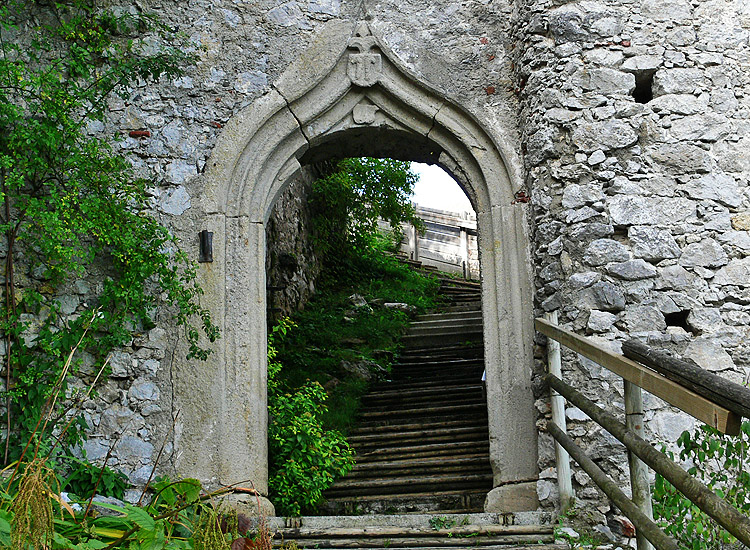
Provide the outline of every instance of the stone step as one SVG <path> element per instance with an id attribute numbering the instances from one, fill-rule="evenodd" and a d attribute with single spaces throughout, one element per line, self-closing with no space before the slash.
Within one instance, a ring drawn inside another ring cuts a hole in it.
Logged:
<path id="1" fill-rule="evenodd" d="M 489 434 L 486 424 L 480 426 L 433 432 L 427 431 L 415 432 L 399 432 L 384 434 L 378 434 L 366 436 L 350 436 L 348 439 L 351 445 L 359 452 L 365 452 L 372 448 L 392 448 L 405 445 L 428 444 L 436 444 L 442 442 L 472 442 L 489 440 Z"/>
<path id="2" fill-rule="evenodd" d="M 493 474 L 444 474 L 439 475 L 395 476 L 386 478 L 366 479 L 359 479 L 345 478 L 338 481 L 326 491 L 326 495 L 333 497 L 340 496 L 379 495 L 386 491 L 391 494 L 404 494 L 428 492 L 439 492 L 458 488 L 467 490 L 478 489 L 492 490 Z"/>
<path id="3" fill-rule="evenodd" d="M 481 402 L 475 403 L 453 405 L 453 404 L 411 408 L 396 410 L 374 410 L 370 411 L 363 409 L 362 420 L 367 421 L 382 419 L 395 418 L 412 416 L 412 417 L 433 415 L 470 414 L 475 413 L 486 412 L 486 408 L 485 404 Z"/>
<path id="4" fill-rule="evenodd" d="M 480 546 L 484 550 L 570 550 L 570 546 L 566 543 L 555 543 L 545 544 L 531 543 L 533 544 L 515 545 L 517 544 L 486 545 Z M 297 547 L 304 550 L 310 549 L 321 550 L 340 550 L 332 546 L 310 546 L 303 542 L 300 542 Z M 378 550 L 391 547 L 390 545 L 386 546 L 371 546 L 367 545 L 367 541 L 361 541 L 359 546 L 351 547 L 357 550 Z M 418 550 L 441 550 L 446 546 L 430 546 L 420 545 Z M 272 541 L 274 548 L 282 548 L 283 541 Z M 453 547 L 450 548 L 463 548 L 468 549 L 473 548 L 470 541 L 463 546 Z"/>
<path id="5" fill-rule="evenodd" d="M 419 315 L 415 318 L 415 322 L 426 322 L 448 320 L 452 320 L 459 321 L 463 319 L 469 319 L 482 318 L 482 312 L 478 310 L 476 311 L 461 311 L 451 312 L 429 313 Z"/>
<path id="6" fill-rule="evenodd" d="M 530 511 L 511 513 L 473 513 L 457 512 L 447 516 L 435 513 L 415 514 L 367 515 L 325 515 L 305 516 L 293 518 L 273 517 L 267 517 L 267 525 L 273 530 L 304 527 L 319 529 L 324 529 L 346 527 L 381 527 L 432 528 L 435 522 L 449 522 L 451 526 L 464 525 L 499 525 L 554 526 L 558 518 L 554 511 Z M 257 524 L 257 517 L 249 519 L 252 525 Z"/>
<path id="7" fill-rule="evenodd" d="M 484 468 L 484 471 L 488 471 L 489 463 L 489 455 L 485 452 L 453 457 L 444 457 L 386 461 L 367 463 L 357 463 L 347 477 L 365 477 L 373 474 L 378 475 L 382 472 L 384 476 L 397 472 L 402 475 L 428 473 L 436 469 L 446 473 L 453 472 L 471 472 L 476 468 Z"/>
<path id="8" fill-rule="evenodd" d="M 482 512 L 488 490 L 481 489 L 468 491 L 458 490 L 446 490 L 439 493 L 427 492 L 426 493 L 367 495 L 356 497 L 342 497 L 328 498 L 323 508 L 333 513 L 352 512 L 359 514 L 386 514 L 433 513 Z"/>
<path id="9" fill-rule="evenodd" d="M 391 370 L 390 376 L 393 378 L 408 373 L 440 373 L 444 371 L 448 371 L 458 376 L 484 370 L 484 361 L 473 360 L 475 361 L 447 361 L 443 362 L 435 361 L 427 361 L 419 363 L 405 363 L 394 365 Z"/>
<path id="10" fill-rule="evenodd" d="M 402 389 L 392 389 L 380 391 L 370 392 L 363 398 L 363 402 L 387 400 L 394 398 L 414 398 L 424 396 L 436 397 L 445 396 L 447 392 L 463 392 L 482 391 L 482 383 L 472 383 L 470 384 L 452 384 L 438 385 L 424 388 Z"/>
<path id="11" fill-rule="evenodd" d="M 448 343 L 457 344 L 475 345 L 482 342 L 483 336 L 481 331 L 474 333 L 467 333 L 463 331 L 444 331 L 421 335 L 406 335 L 401 338 L 401 343 L 406 346 L 424 347 Z"/>
<path id="12" fill-rule="evenodd" d="M 449 319 L 445 320 L 435 320 L 415 322 L 411 323 L 407 331 L 407 335 L 423 334 L 440 331 L 456 329 L 457 330 L 462 329 L 468 332 L 473 333 L 482 329 L 482 320 L 480 316 L 475 318 L 464 318 L 457 321 Z"/>
<path id="13" fill-rule="evenodd" d="M 357 454 L 356 459 L 357 463 L 368 463 L 401 460 L 413 460 L 442 457 L 452 459 L 470 454 L 489 453 L 489 441 L 480 441 L 478 442 L 456 442 L 432 444 L 412 445 L 395 448 L 387 448 L 367 451 Z"/>
<path id="14" fill-rule="evenodd" d="M 481 302 L 478 298 L 474 301 L 467 301 L 459 303 L 454 303 L 450 305 L 445 305 L 438 308 L 436 312 L 448 313 L 452 312 L 469 311 L 481 311 Z"/>
<path id="15" fill-rule="evenodd" d="M 443 421 L 450 421 L 467 420 L 479 425 L 479 423 L 487 424 L 487 411 L 483 405 L 482 409 L 469 414 L 462 412 L 447 414 L 441 414 L 421 416 L 397 415 L 386 417 L 381 416 L 363 419 L 358 424 L 364 429 L 371 427 L 386 426 L 399 426 L 414 423 L 416 419 L 429 423 L 433 423 Z"/>
<path id="16" fill-rule="evenodd" d="M 487 526 L 459 525 L 448 528 L 417 528 L 383 527 L 313 529 L 304 527 L 298 528 L 284 528 L 275 533 L 283 541 L 293 541 L 304 547 L 316 548 L 326 544 L 332 548 L 362 548 L 362 543 L 374 548 L 425 548 L 492 547 L 511 548 L 526 545 L 554 544 L 554 534 L 552 528 L 547 526 L 511 526 L 495 525 Z"/>
<path id="17" fill-rule="evenodd" d="M 373 386 L 373 389 L 377 391 L 386 391 L 382 388 L 396 388 L 404 390 L 437 387 L 445 388 L 455 384 L 459 385 L 470 384 L 481 382 L 481 376 L 482 370 L 477 369 L 474 373 L 452 377 L 445 376 L 434 380 L 426 380 L 424 376 L 419 376 L 415 374 L 411 374 L 389 382 L 381 382 Z"/>
<path id="18" fill-rule="evenodd" d="M 370 419 L 377 418 L 382 414 L 387 414 L 393 417 L 401 417 L 410 415 L 417 416 L 427 414 L 433 415 L 441 413 L 441 410 L 447 408 L 447 413 L 454 413 L 459 410 L 471 410 L 464 408 L 475 407 L 479 410 L 486 408 L 485 402 L 480 392 L 475 395 L 460 397 L 450 400 L 450 404 L 445 404 L 441 406 L 435 406 L 435 400 L 431 399 L 421 399 L 403 402 L 382 402 L 365 406 L 360 409 L 360 418 L 365 421 Z"/>
<path id="19" fill-rule="evenodd" d="M 403 362 L 411 358 L 448 358 L 453 357 L 470 359 L 468 358 L 482 357 L 484 350 L 481 343 L 470 345 L 461 344 L 441 345 L 433 345 L 424 347 L 414 346 L 403 349 L 399 356 L 399 361 Z"/>
<path id="20" fill-rule="evenodd" d="M 463 279 L 450 279 L 440 278 L 440 290 L 455 288 L 470 290 L 481 293 L 481 287 L 479 282 L 474 281 L 470 281 Z"/>
<path id="21" fill-rule="evenodd" d="M 352 436 L 361 435 L 366 435 L 378 433 L 385 433 L 406 431 L 413 430 L 437 430 L 445 428 L 452 428 L 474 426 L 482 422 L 472 418 L 462 420 L 415 423 L 409 423 L 388 425 L 365 427 L 357 427 L 350 432 Z"/>

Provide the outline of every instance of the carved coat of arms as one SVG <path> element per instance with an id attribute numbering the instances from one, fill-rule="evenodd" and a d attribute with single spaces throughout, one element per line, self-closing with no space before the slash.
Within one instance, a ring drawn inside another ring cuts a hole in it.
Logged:
<path id="1" fill-rule="evenodd" d="M 358 50 L 358 53 L 350 53 L 347 68 L 347 74 L 354 85 L 362 87 L 370 87 L 374 85 L 379 81 L 382 71 L 382 59 L 381 54 L 375 51 L 376 45 L 375 39 L 371 34 L 367 25 L 363 21 L 349 42 L 347 47 Z"/>

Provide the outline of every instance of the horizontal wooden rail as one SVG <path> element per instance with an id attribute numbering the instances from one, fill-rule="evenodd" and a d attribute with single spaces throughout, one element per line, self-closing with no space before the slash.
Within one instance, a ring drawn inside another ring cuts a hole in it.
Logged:
<path id="1" fill-rule="evenodd" d="M 643 364 L 655 370 L 666 377 L 678 383 L 724 407 L 738 415 L 750 418 L 750 389 L 730 381 L 704 369 L 697 365 L 693 361 L 680 359 L 670 356 L 666 352 L 653 349 L 639 341 L 632 339 L 623 343 L 623 354 L 627 357 Z"/>
<path id="2" fill-rule="evenodd" d="M 750 546 L 750 519 L 743 515 L 734 507 L 719 497 L 712 491 L 663 454 L 655 449 L 647 442 L 632 432 L 613 415 L 605 411 L 572 387 L 553 375 L 547 374 L 545 378 L 548 384 L 599 424 L 654 470 L 660 474 L 692 502 L 715 520 L 745 545 Z"/>
<path id="3" fill-rule="evenodd" d="M 572 439 L 563 432 L 555 423 L 550 421 L 547 425 L 547 429 L 553 437 L 569 454 L 614 503 L 633 523 L 639 532 L 659 550 L 679 550 L 679 546 L 672 538 L 667 535 L 628 498 L 619 488 L 616 483 L 599 468 Z"/>
<path id="4" fill-rule="evenodd" d="M 563 345 L 584 356 L 678 408 L 724 433 L 735 435 L 739 433 L 741 417 L 724 407 L 694 392 L 650 369 L 622 355 L 613 352 L 575 333 L 553 324 L 540 317 L 534 320 L 536 329 L 543 334 L 558 341 Z"/>

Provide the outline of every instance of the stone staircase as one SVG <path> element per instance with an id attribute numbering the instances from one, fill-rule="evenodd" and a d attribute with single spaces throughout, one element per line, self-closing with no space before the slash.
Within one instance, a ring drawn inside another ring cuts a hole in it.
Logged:
<path id="1" fill-rule="evenodd" d="M 482 384 L 483 360 L 482 325 L 479 284 L 446 278 L 440 280 L 444 305 L 439 312 L 418 316 L 402 340 L 404 346 L 398 363 L 393 366 L 390 380 L 374 385 L 364 398 L 358 426 L 347 439 L 357 452 L 355 469 L 326 492 L 327 511 L 340 514 L 407 513 L 451 513 L 482 512 L 485 496 L 492 488 L 492 474 L 490 465 L 486 405 Z"/>
<path id="2" fill-rule="evenodd" d="M 569 546 L 564 543 L 555 543 L 552 524 L 541 525 L 544 515 L 536 511 L 514 514 L 464 514 L 446 515 L 424 514 L 351 516 L 319 516 L 296 518 L 269 518 L 268 523 L 275 547 L 294 542 L 299 548 L 334 549 L 361 549 L 405 548 L 429 550 L 447 548 L 456 549 L 480 548 L 488 550 L 568 550 Z"/>
<path id="3" fill-rule="evenodd" d="M 275 546 L 294 541 L 300 548 L 346 549 L 407 548 L 411 549 L 474 548 L 493 550 L 565 550 L 568 544 L 555 543 L 551 514 L 540 512 L 493 514 L 483 513 L 484 500 L 492 485 L 486 403 L 482 380 L 483 366 L 483 344 L 479 283 L 442 278 L 440 290 L 445 302 L 439 312 L 418 316 L 402 340 L 404 348 L 387 381 L 374 385 L 364 399 L 357 429 L 347 438 L 357 452 L 355 468 L 327 491 L 325 512 L 331 515 L 287 519 L 271 518 Z"/>

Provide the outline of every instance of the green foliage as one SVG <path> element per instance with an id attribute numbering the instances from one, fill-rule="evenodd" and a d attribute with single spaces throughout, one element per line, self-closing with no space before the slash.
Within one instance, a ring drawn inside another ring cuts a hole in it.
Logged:
<path id="1" fill-rule="evenodd" d="M 314 210 L 314 221 L 316 250 L 332 267 L 346 254 L 363 252 L 378 234 L 378 218 L 386 220 L 401 239 L 401 222 L 410 222 L 421 228 L 423 224 L 410 201 L 418 176 L 410 171 L 409 163 L 390 159 L 360 158 L 350 158 L 339 161 L 331 174 L 314 182 L 310 199 Z"/>
<path id="2" fill-rule="evenodd" d="M 347 268 L 335 277 L 328 272 L 320 282 L 318 293 L 293 320 L 283 319 L 269 334 L 268 360 L 269 368 L 269 441 L 271 498 L 280 514 L 293 515 L 311 511 L 321 502 L 322 493 L 338 477 L 349 471 L 353 464 L 352 452 L 341 433 L 350 427 L 368 384 L 342 368 L 342 362 L 367 362 L 387 367 L 391 358 L 397 353 L 399 338 L 408 324 L 408 315 L 401 311 L 382 307 L 383 302 L 403 302 L 421 310 L 434 304 L 439 285 L 436 279 L 418 274 L 385 253 L 386 240 L 378 239 L 362 250 L 360 255 L 342 259 Z M 354 308 L 350 297 L 354 293 L 362 295 L 372 306 Z M 327 396 L 324 386 L 331 387 Z"/>
<path id="3" fill-rule="evenodd" d="M 687 471 L 703 482 L 719 496 L 729 502 L 745 515 L 750 514 L 750 473 L 747 468 L 748 451 L 750 442 L 750 422 L 742 422 L 739 436 L 726 435 L 706 425 L 699 426 L 693 433 L 683 432 L 677 442 L 680 448 L 679 460 L 693 464 Z M 654 490 L 654 513 L 662 528 L 669 534 L 677 539 L 681 546 L 687 550 L 718 550 L 735 539 L 662 477 L 657 473 Z M 666 451 L 667 456 L 674 459 L 674 453 Z"/>
<path id="4" fill-rule="evenodd" d="M 73 503 L 81 506 L 77 513 L 71 505 L 63 502 L 58 494 L 54 473 L 42 458 L 20 467 L 17 475 L 0 479 L 0 547 L 21 550 L 32 548 L 95 550 L 122 548 L 132 549 L 191 550 L 200 549 L 229 550 L 233 542 L 244 537 L 246 533 L 238 533 L 238 516 L 211 505 L 212 501 L 226 490 L 206 494 L 197 480 L 189 479 L 173 482 L 166 478 L 160 478 L 153 484 L 154 495 L 151 503 L 145 506 L 96 504 L 111 511 L 113 515 L 85 514 L 88 502 L 84 500 Z M 271 535 L 268 529 L 259 528 L 256 540 L 263 538 L 258 547 L 271 548 Z"/>
<path id="5" fill-rule="evenodd" d="M 324 270 L 318 285 L 318 292 L 302 311 L 295 314 L 294 321 L 296 328 L 284 338 L 276 341 L 276 360 L 285 366 L 275 383 L 288 392 L 295 391 L 303 380 L 314 380 L 326 387 L 336 386 L 330 390 L 329 409 L 324 418 L 324 425 L 346 433 L 356 415 L 360 397 L 367 391 L 367 383 L 342 368 L 343 361 L 376 364 L 387 370 L 398 351 L 399 341 L 409 322 L 409 316 L 402 311 L 383 307 L 382 303 L 397 302 L 414 306 L 416 314 L 436 304 L 439 285 L 437 279 L 417 273 L 384 252 L 389 244 L 381 238 L 362 250 L 360 255 L 342 259 L 342 268 L 336 275 Z M 350 298 L 354 294 L 360 295 L 372 306 L 355 309 Z"/>
<path id="6" fill-rule="evenodd" d="M 196 318 L 210 342 L 219 336 L 207 310 L 199 305 L 201 290 L 195 282 L 195 267 L 178 248 L 175 237 L 150 215 L 149 181 L 135 177 L 129 161 L 114 152 L 110 136 L 89 135 L 88 125 L 105 120 L 109 98 L 115 93 L 126 98 L 130 83 L 180 75 L 180 68 L 192 60 L 178 48 L 176 35 L 147 15 L 118 15 L 81 0 L 44 4 L 54 17 L 52 23 L 29 30 L 30 13 L 38 7 L 19 2 L 4 2 L 0 9 L 0 188 L 2 195 L 0 230 L 6 235 L 8 284 L 0 330 L 10 338 L 9 365 L 11 384 L 8 393 L 12 429 L 10 459 L 18 457 L 20 444 L 34 431 L 41 415 L 48 412 L 48 435 L 66 410 L 44 411 L 46 400 L 59 383 L 64 395 L 67 388 L 65 365 L 69 350 L 79 346 L 102 360 L 107 352 L 130 339 L 133 332 L 153 327 L 150 314 L 160 295 L 166 297 L 178 324 L 185 326 L 190 357 L 205 358 L 209 352 L 200 345 L 200 332 L 192 324 Z M 64 318 L 55 299 L 56 291 L 93 268 L 106 275 L 101 293 L 74 319 Z M 78 442 L 86 425 L 80 420 L 65 432 L 70 445 Z M 30 275 L 45 282 L 35 286 Z M 23 288 L 15 288 L 19 278 L 24 280 Z M 164 43 L 164 48 L 153 48 L 152 43 Z"/>
<path id="7" fill-rule="evenodd" d="M 74 461 L 75 466 L 65 478 L 64 489 L 83 499 L 89 498 L 96 493 L 104 496 L 122 499 L 126 490 L 130 487 L 127 477 L 121 472 L 113 470 L 106 466 L 102 468 L 85 461 Z"/>
<path id="8" fill-rule="evenodd" d="M 328 395 L 318 382 L 308 382 L 292 393 L 282 393 L 277 378 L 282 368 L 276 360 L 275 342 L 279 336 L 283 336 L 292 324 L 284 320 L 274 330 L 269 338 L 269 393 L 269 418 L 270 495 L 279 513 L 291 516 L 298 516 L 304 511 L 313 510 L 322 499 L 322 492 L 333 484 L 335 478 L 346 474 L 354 465 L 353 452 L 342 435 L 337 431 L 324 429 L 321 419 L 327 409 L 324 403 Z"/>

